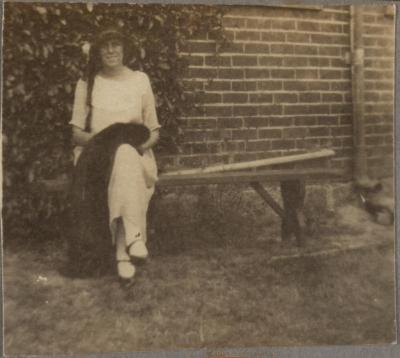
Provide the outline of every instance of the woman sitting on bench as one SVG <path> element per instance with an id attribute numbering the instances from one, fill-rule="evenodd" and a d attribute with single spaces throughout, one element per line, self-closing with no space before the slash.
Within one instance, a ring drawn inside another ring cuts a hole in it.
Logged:
<path id="1" fill-rule="evenodd" d="M 85 78 L 79 80 L 76 87 L 71 124 L 73 129 L 73 141 L 77 145 L 74 150 L 75 164 L 86 143 L 96 134 L 115 123 L 126 123 L 131 122 L 143 124 L 150 130 L 149 139 L 137 149 L 127 144 L 120 145 L 116 151 L 108 186 L 108 200 L 110 236 L 115 248 L 116 266 L 119 277 L 124 280 L 129 280 L 134 277 L 136 269 L 132 258 L 145 259 L 148 255 L 146 244 L 146 217 L 149 201 L 154 191 L 154 186 L 157 179 L 157 169 L 152 147 L 158 142 L 160 126 L 156 114 L 154 97 L 148 76 L 140 71 L 133 71 L 127 67 L 129 53 L 126 39 L 118 29 L 110 28 L 100 33 L 90 49 L 88 66 Z"/>

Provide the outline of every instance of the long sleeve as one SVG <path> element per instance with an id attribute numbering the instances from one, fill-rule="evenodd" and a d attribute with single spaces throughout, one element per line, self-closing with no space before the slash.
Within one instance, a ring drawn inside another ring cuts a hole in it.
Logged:
<path id="1" fill-rule="evenodd" d="M 72 118 L 70 124 L 83 129 L 85 128 L 85 123 L 88 112 L 88 109 L 86 103 L 86 95 L 87 87 L 86 82 L 80 79 L 77 83 L 75 91 L 73 107 Z"/>
<path id="2" fill-rule="evenodd" d="M 150 81 L 148 76 L 144 73 L 144 92 L 142 96 L 142 106 L 143 122 L 151 131 L 160 128 L 161 126 L 159 123 L 156 111 L 155 100 Z"/>

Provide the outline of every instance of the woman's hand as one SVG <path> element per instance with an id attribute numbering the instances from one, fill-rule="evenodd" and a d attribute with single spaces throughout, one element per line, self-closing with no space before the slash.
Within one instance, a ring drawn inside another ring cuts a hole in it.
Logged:
<path id="1" fill-rule="evenodd" d="M 94 136 L 94 133 L 89 133 L 75 126 L 72 126 L 72 138 L 74 143 L 79 146 L 85 146 L 90 139 Z"/>
<path id="2" fill-rule="evenodd" d="M 159 129 L 155 129 L 155 130 L 150 131 L 150 135 L 148 140 L 137 148 L 140 152 L 144 152 L 143 151 L 153 147 L 158 141 L 159 139 Z"/>

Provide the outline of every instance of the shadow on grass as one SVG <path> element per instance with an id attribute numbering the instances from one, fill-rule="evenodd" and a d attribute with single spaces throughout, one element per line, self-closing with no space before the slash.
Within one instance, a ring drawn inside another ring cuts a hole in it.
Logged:
<path id="1" fill-rule="evenodd" d="M 6 249 L 4 261 L 5 309 L 5 348 L 7 354 L 81 354 L 101 352 L 125 352 L 147 350 L 174 350 L 182 348 L 314 345 L 337 344 L 367 344 L 390 343 L 394 338 L 394 270 L 393 229 L 372 224 L 362 210 L 347 205 L 331 217 L 322 217 L 318 233 L 310 236 L 308 248 L 300 250 L 292 245 L 281 245 L 279 238 L 279 223 L 276 217 L 265 215 L 265 207 L 253 201 L 250 205 L 243 199 L 229 194 L 222 197 L 204 193 L 197 211 L 188 203 L 167 201 L 153 210 L 149 242 L 151 257 L 147 264 L 139 269 L 134 286 L 121 287 L 113 274 L 96 278 L 72 279 L 59 274 L 58 269 L 65 261 L 65 245 L 58 240 Z M 354 243 L 380 243 L 351 251 L 343 250 L 334 255 L 310 257 L 306 254 Z M 300 254 L 294 258 L 271 262 L 272 256 Z"/>

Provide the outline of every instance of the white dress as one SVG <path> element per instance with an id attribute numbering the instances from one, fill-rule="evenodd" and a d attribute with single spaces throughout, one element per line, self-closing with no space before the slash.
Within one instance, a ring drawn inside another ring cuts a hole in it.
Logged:
<path id="1" fill-rule="evenodd" d="M 146 217 L 148 205 L 154 190 L 154 186 L 157 179 L 157 167 L 152 149 L 145 150 L 142 157 L 131 145 L 124 144 L 117 149 L 108 189 L 109 221 L 114 244 L 117 231 L 117 219 L 122 217 L 125 233 L 125 240 L 128 245 L 139 236 L 146 242 Z M 154 97 L 148 76 L 142 72 L 129 70 L 128 75 L 122 80 L 107 79 L 97 75 L 94 82 L 92 97 L 92 131 L 96 133 L 113 124 L 119 122 L 125 123 L 130 122 L 141 123 L 148 127 L 150 131 L 160 128 L 156 113 Z M 84 130 L 88 110 L 86 103 L 86 82 L 79 80 L 76 86 L 72 119 L 69 123 Z M 74 151 L 76 161 L 82 149 L 81 147 L 76 147 Z"/>

